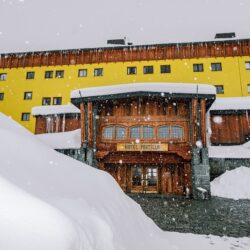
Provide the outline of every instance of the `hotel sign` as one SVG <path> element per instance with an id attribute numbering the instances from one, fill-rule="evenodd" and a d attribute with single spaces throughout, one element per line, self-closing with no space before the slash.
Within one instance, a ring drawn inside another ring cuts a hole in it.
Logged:
<path id="1" fill-rule="evenodd" d="M 119 143 L 117 145 L 117 151 L 136 151 L 145 152 L 162 151 L 168 151 L 168 144 L 150 144 L 146 143 L 144 144 L 140 143 L 136 144 L 137 143 L 133 144 L 131 143 L 125 144 L 127 143 L 123 144 Z"/>

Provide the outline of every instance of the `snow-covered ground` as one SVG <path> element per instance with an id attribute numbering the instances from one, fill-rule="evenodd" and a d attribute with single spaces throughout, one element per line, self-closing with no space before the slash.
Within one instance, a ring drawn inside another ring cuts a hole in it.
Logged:
<path id="1" fill-rule="evenodd" d="M 0 113 L 0 223 L 0 249 L 9 250 L 79 250 L 83 249 L 94 250 L 136 250 L 179 249 L 194 250 L 202 248 L 206 250 L 216 250 L 233 249 L 237 246 L 241 249 L 250 249 L 250 238 L 232 238 L 163 232 L 144 214 L 139 206 L 122 192 L 118 185 L 109 174 L 93 168 L 54 151 L 18 124 Z"/>
<path id="2" fill-rule="evenodd" d="M 238 200 L 239 199 L 250 199 L 250 190 L 249 186 L 250 180 L 250 168 L 242 166 L 233 170 L 225 172 L 225 173 L 215 179 L 211 182 L 211 192 L 213 196 L 217 196 L 226 198 L 230 198 Z"/>

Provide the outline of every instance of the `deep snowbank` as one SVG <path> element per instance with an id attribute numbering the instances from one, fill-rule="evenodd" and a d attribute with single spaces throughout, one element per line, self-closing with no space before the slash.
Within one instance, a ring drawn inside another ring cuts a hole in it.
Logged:
<path id="1" fill-rule="evenodd" d="M 239 199 L 250 199 L 250 191 L 249 187 L 250 179 L 250 168 L 245 167 L 241 167 L 230 171 L 228 171 L 223 174 L 215 179 L 211 182 L 211 192 L 213 196 L 217 196 L 226 198 Z"/>
<path id="2" fill-rule="evenodd" d="M 40 141 L 18 124 L 0 113 L 0 227 L 0 249 L 9 250 L 124 250 L 164 250 L 168 249 L 175 250 L 182 249 L 199 250 L 201 246 L 205 250 L 229 250 L 237 244 L 243 249 L 249 249 L 250 239 L 246 238 L 239 239 L 197 235 L 162 232 L 142 211 L 138 205 L 124 194 L 110 175 L 102 171 L 97 170 L 56 152 L 40 142 Z"/>

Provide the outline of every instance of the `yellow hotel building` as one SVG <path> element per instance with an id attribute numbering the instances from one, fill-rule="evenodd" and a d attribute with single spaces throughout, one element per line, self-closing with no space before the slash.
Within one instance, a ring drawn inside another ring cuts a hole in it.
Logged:
<path id="1" fill-rule="evenodd" d="M 0 54 L 0 111 L 9 116 L 33 132 L 35 128 L 35 119 L 31 114 L 32 107 L 43 105 L 55 105 L 66 104 L 70 102 L 70 92 L 75 89 L 87 87 L 103 86 L 112 84 L 148 82 L 197 83 L 211 84 L 216 86 L 218 97 L 237 97 L 250 95 L 250 39 L 243 40 L 233 40 L 187 43 L 146 45 L 140 46 L 125 46 L 57 51 L 48 51 L 8 54 Z"/>

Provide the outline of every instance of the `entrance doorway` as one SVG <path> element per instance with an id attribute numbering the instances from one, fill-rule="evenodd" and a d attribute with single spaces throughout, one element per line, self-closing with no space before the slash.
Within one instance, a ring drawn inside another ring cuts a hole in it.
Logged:
<path id="1" fill-rule="evenodd" d="M 154 193 L 157 193 L 158 189 L 158 167 L 156 166 L 133 165 L 131 168 L 131 179 L 132 184 L 131 191 L 134 192 Z"/>

